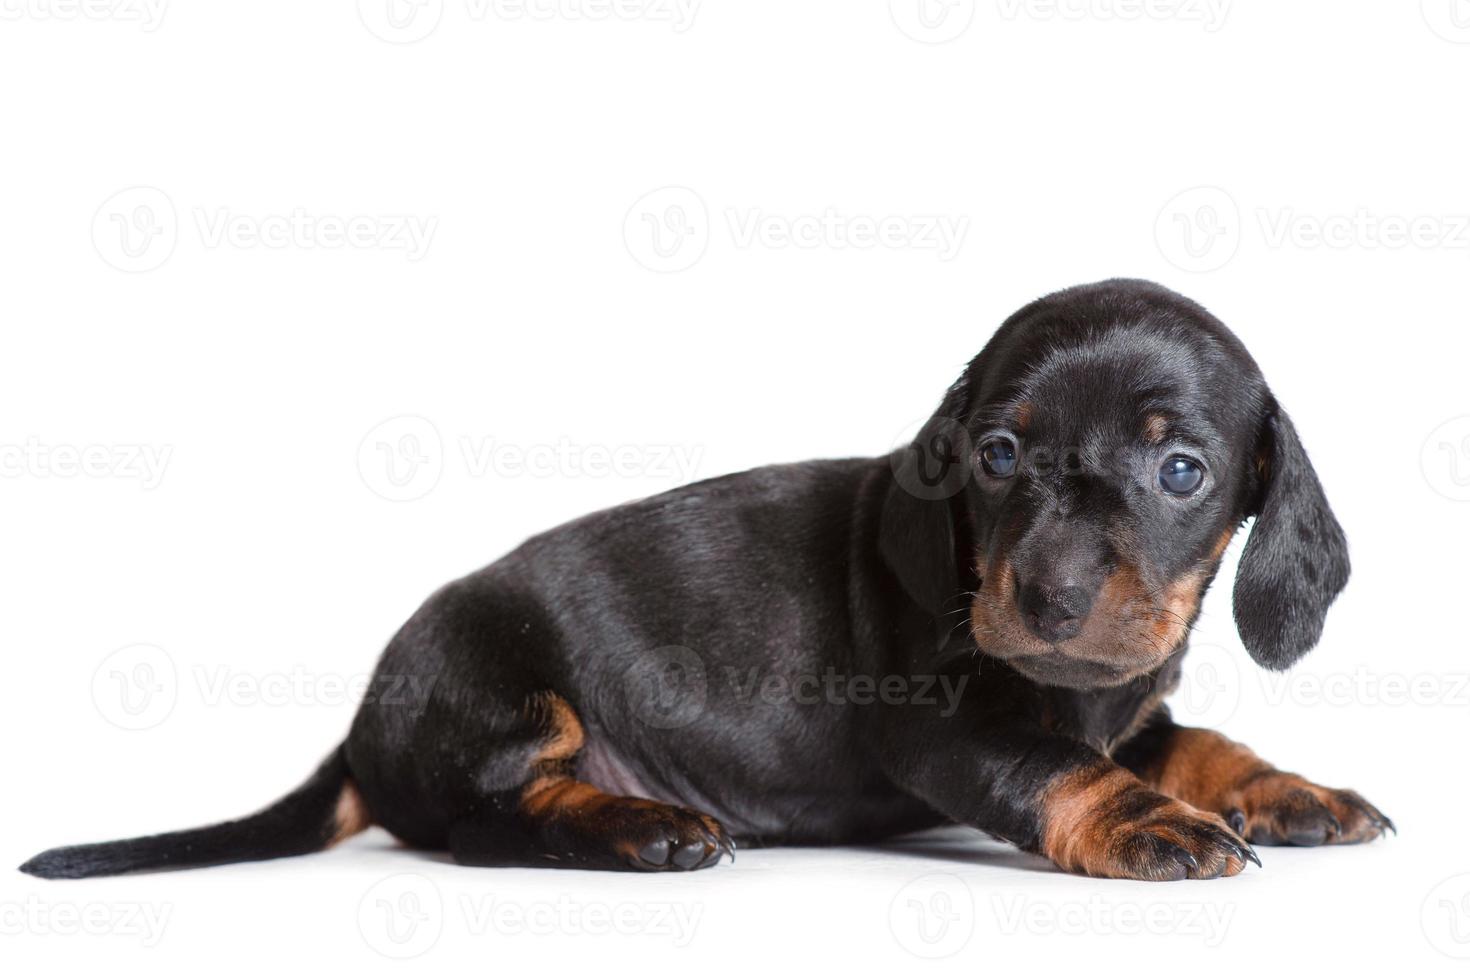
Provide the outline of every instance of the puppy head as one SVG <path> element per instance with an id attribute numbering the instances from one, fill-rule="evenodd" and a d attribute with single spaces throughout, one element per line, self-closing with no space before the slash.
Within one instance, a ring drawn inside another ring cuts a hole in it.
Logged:
<path id="1" fill-rule="evenodd" d="M 968 603 L 971 633 L 978 648 L 1040 683 L 1076 688 L 1113 687 L 1158 667 L 1182 646 L 1232 535 L 1246 518 L 1256 518 L 1240 562 L 1234 596 L 1237 625 L 1251 655 L 1267 668 L 1284 669 L 1317 643 L 1326 611 L 1349 575 L 1345 541 L 1297 435 L 1241 343 L 1201 306 L 1151 283 L 1118 280 L 1064 291 L 1035 302 L 1010 318 L 962 376 L 918 439 L 895 459 L 899 472 L 884 515 L 882 550 L 912 595 L 951 604 L 967 563 L 978 585 Z M 905 505 L 914 473 L 932 469 L 948 462 L 933 498 Z"/>

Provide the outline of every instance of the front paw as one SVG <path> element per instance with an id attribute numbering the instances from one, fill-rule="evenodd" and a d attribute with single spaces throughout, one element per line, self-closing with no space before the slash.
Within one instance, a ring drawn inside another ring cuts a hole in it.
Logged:
<path id="1" fill-rule="evenodd" d="M 1157 881 L 1212 878 L 1237 875 L 1249 861 L 1261 864 L 1250 846 L 1220 817 L 1158 793 L 1121 774 L 1109 774 L 1088 785 L 1063 787 L 1061 794 L 1049 794 L 1043 851 L 1064 869 L 1093 876 Z"/>
<path id="2" fill-rule="evenodd" d="M 1390 819 L 1356 792 L 1318 786 L 1296 775 L 1272 770 L 1253 777 L 1238 793 L 1238 799 L 1224 810 L 1225 818 L 1236 831 L 1254 844 L 1310 846 L 1367 842 L 1396 829 Z"/>

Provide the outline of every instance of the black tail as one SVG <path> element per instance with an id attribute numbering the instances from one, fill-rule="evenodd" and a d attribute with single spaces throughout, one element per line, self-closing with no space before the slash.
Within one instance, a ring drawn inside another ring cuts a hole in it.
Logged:
<path id="1" fill-rule="evenodd" d="M 18 870 L 42 878 L 77 878 L 123 874 L 128 872 L 198 867 L 300 855 L 321 850 L 368 827 L 370 821 L 348 773 L 343 750 L 340 746 L 300 788 L 263 810 L 246 818 L 196 829 L 103 843 L 61 847 L 48 850 L 30 859 Z"/>

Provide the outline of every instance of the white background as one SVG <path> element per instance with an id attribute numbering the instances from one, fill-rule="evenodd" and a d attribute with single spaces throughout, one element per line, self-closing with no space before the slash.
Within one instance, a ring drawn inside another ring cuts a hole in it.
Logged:
<path id="1" fill-rule="evenodd" d="M 561 520 L 686 481 L 768 462 L 886 451 L 915 426 L 1006 313 L 1049 290 L 1117 274 L 1155 278 L 1206 303 L 1244 338 L 1301 430 L 1352 544 L 1355 573 L 1318 650 L 1285 681 L 1260 675 L 1238 647 L 1223 586 L 1205 604 L 1194 671 L 1179 708 L 1324 783 L 1357 787 L 1398 820 L 1400 837 L 1360 848 L 1264 851 L 1265 867 L 1225 881 L 1159 885 L 1074 879 L 969 833 L 945 833 L 892 849 L 744 852 L 735 866 L 683 877 L 471 870 L 397 848 L 378 830 L 323 856 L 196 872 L 71 883 L 0 877 L 0 959 L 8 975 L 400 975 L 415 966 L 463 975 L 716 973 L 815 968 L 835 976 L 943 970 L 969 976 L 1182 970 L 1212 978 L 1350 963 L 1377 974 L 1450 976 L 1470 953 L 1464 552 L 1470 540 L 1466 287 L 1470 258 L 1463 93 L 1470 73 L 1470 6 L 1462 1 L 1263 3 L 998 0 L 887 0 L 644 2 L 598 7 L 432 2 L 391 23 L 384 2 L 100 5 L 4 0 L 0 37 L 5 376 L 0 398 L 6 861 L 13 865 L 45 846 L 184 827 L 248 812 L 296 784 L 343 735 L 354 707 L 340 689 L 362 681 L 386 638 L 428 592 Z M 416 929 L 384 930 L 386 909 L 417 910 Z M 939 249 L 927 227 L 964 231 Z M 119 678 L 145 682 L 123 703 Z"/>

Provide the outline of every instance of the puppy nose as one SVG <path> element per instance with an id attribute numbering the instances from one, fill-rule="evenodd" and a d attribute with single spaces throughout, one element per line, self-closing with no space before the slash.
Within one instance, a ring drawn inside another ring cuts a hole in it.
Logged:
<path id="1" fill-rule="evenodd" d="M 1072 583 L 1049 583 L 1044 581 L 1025 584 L 1017 597 L 1022 620 L 1028 629 L 1039 638 L 1048 642 L 1059 642 L 1079 635 L 1092 603 L 1092 594 L 1086 589 Z"/>

